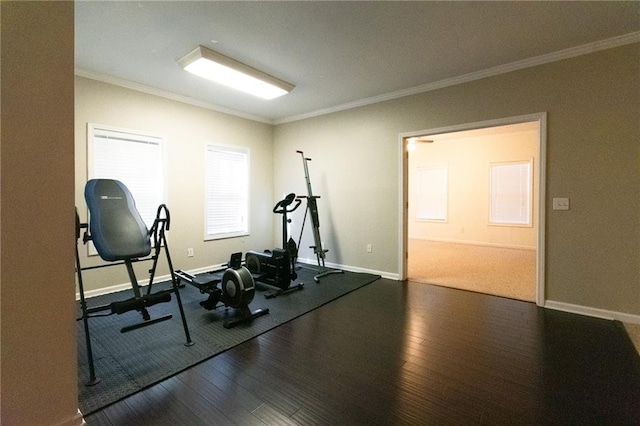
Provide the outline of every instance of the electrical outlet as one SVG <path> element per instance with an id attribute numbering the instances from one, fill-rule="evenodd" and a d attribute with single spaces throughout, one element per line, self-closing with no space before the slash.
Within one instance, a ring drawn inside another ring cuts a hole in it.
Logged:
<path id="1" fill-rule="evenodd" d="M 570 208 L 570 202 L 569 198 L 553 198 L 552 201 L 552 206 L 553 210 L 569 210 Z"/>
<path id="2" fill-rule="evenodd" d="M 187 251 L 187 256 L 189 257 L 193 257 L 194 255 L 194 249 L 192 248 L 188 248 Z"/>
<path id="3" fill-rule="evenodd" d="M 372 245 L 370 244 L 368 244 L 366 248 L 367 249 L 367 253 L 371 253 L 372 251 Z"/>

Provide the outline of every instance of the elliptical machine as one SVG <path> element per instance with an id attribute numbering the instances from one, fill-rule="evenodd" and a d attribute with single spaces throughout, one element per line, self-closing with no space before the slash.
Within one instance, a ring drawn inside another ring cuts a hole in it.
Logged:
<path id="1" fill-rule="evenodd" d="M 298 251 L 296 243 L 292 238 L 288 238 L 287 229 L 287 224 L 291 222 L 287 215 L 297 209 L 301 205 L 301 200 L 296 198 L 295 193 L 290 193 L 282 200 L 277 203 L 273 209 L 273 213 L 282 215 L 282 249 L 266 250 L 264 252 L 248 251 L 245 256 L 245 264 L 247 268 L 251 273 L 255 281 L 274 287 L 278 288 L 279 290 L 269 293 L 264 297 L 272 298 L 282 294 L 302 289 L 304 284 L 300 283 L 294 286 L 289 285 L 298 278 L 295 269 Z"/>

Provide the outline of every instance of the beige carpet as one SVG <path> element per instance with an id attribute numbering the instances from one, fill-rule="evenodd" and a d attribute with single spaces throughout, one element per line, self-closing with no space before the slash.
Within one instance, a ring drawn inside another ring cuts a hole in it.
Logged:
<path id="1" fill-rule="evenodd" d="M 414 281 L 467 290 L 527 301 L 535 302 L 536 286 L 535 278 L 536 274 L 536 251 L 532 250 L 503 248 L 474 245 L 409 239 L 408 278 Z"/>
<path id="2" fill-rule="evenodd" d="M 624 323 L 623 323 L 626 330 L 630 338 L 639 354 L 640 354 L 640 324 Z"/>

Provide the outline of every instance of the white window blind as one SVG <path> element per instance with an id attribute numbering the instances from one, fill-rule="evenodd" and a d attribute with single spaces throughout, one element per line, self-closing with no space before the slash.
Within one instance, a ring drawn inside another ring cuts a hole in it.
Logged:
<path id="1" fill-rule="evenodd" d="M 531 207 L 532 203 L 531 176 L 531 161 L 521 161 L 523 162 L 499 163 L 494 163 L 490 164 L 490 211 L 489 220 L 491 224 L 516 225 L 531 226 Z"/>
<path id="2" fill-rule="evenodd" d="M 214 145 L 207 145 L 205 160 L 206 164 L 205 179 L 205 239 L 216 239 L 247 235 L 249 230 L 248 219 L 249 169 L 249 150 L 245 148 Z"/>
<path id="3" fill-rule="evenodd" d="M 140 132 L 111 128 L 104 126 L 89 124 L 88 130 L 89 150 L 89 179 L 100 178 L 116 179 L 124 183 L 133 195 L 137 208 L 149 229 L 152 225 L 159 205 L 165 202 L 163 162 L 163 137 Z"/>
<path id="4" fill-rule="evenodd" d="M 425 220 L 446 221 L 447 217 L 448 189 L 447 177 L 448 173 L 447 165 L 428 165 L 417 168 L 417 187 L 418 195 L 417 218 Z"/>

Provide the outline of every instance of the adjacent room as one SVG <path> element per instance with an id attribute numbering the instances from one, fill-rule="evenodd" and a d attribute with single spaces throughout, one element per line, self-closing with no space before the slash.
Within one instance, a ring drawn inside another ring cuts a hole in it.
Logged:
<path id="1" fill-rule="evenodd" d="M 3 1 L 0 5 L 2 139 L 1 144 L 0 423 L 11 425 L 88 425 L 583 424 L 640 424 L 640 6 L 639 2 L 353 2 Z"/>
<path id="2" fill-rule="evenodd" d="M 407 276 L 409 280 L 485 293 L 532 302 L 536 302 L 536 261 L 537 255 L 539 196 L 540 131 L 538 122 L 523 123 L 441 134 L 413 137 L 408 140 L 409 197 L 408 224 L 408 269 Z"/>

